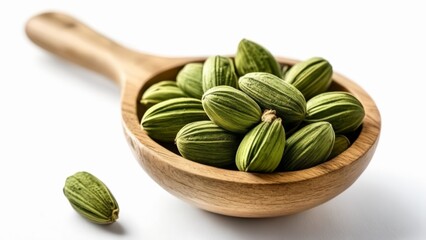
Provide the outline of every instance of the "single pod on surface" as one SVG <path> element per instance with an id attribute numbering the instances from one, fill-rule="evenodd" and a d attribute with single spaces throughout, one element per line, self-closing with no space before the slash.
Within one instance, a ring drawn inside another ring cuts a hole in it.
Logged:
<path id="1" fill-rule="evenodd" d="M 276 116 L 274 110 L 266 110 L 262 116 L 262 121 L 245 135 L 238 148 L 235 160 L 237 167 L 240 171 L 253 172 L 273 172 L 279 165 L 282 158 L 285 147 L 285 131 L 282 125 L 280 118 Z"/>
<path id="2" fill-rule="evenodd" d="M 286 146 L 286 150 L 280 165 L 279 170 L 286 171 L 291 171 L 309 168 L 319 164 L 327 160 L 332 150 L 335 139 L 335 134 L 330 123 L 326 122 L 318 122 L 316 123 L 308 124 L 294 133 L 287 139 Z"/>
<path id="3" fill-rule="evenodd" d="M 148 109 L 144 114 L 141 121 L 141 125 L 150 137 L 156 140 L 164 142 L 174 142 L 177 132 L 185 125 L 195 121 L 210 120 L 204 111 L 201 100 L 187 97 L 188 98 L 178 98 L 166 100 L 155 105 Z"/>
<path id="4" fill-rule="evenodd" d="M 211 88 L 205 92 L 202 98 L 202 104 L 206 113 L 213 122 L 219 126 L 229 131 L 237 133 L 246 133 L 256 124 L 260 121 L 262 113 L 261 109 L 257 103 L 245 93 L 233 87 L 223 85 Z"/>
<path id="5" fill-rule="evenodd" d="M 217 56 L 211 56 L 206 59 L 203 66 L 202 73 L 202 86 L 204 92 L 211 88 L 215 86 L 225 85 L 237 88 L 238 84 L 238 78 L 236 74 L 234 64 L 232 59 L 228 57 L 216 55 Z"/>
<path id="6" fill-rule="evenodd" d="M 149 87 L 143 94 L 141 98 L 140 102 L 148 108 L 162 101 L 174 98 L 183 97 L 187 97 L 187 96 L 177 85 L 175 81 L 168 80 L 164 80 L 154 84 Z"/>
<path id="7" fill-rule="evenodd" d="M 296 87 L 304 96 L 307 100 L 317 95 L 326 91 L 329 87 L 332 81 L 332 77 L 333 71 L 332 65 L 326 60 L 322 58 L 318 57 L 314 57 L 307 60 L 297 63 L 290 68 L 285 75 L 284 80 L 289 83 Z"/>
<path id="8" fill-rule="evenodd" d="M 119 207 L 113 195 L 103 182 L 91 174 L 83 171 L 84 172 L 78 172 L 67 178 L 63 189 L 63 193 L 69 201 L 72 207 L 81 215 L 90 221 L 99 224 L 109 224 L 115 222 L 119 216 Z"/>
<path id="9" fill-rule="evenodd" d="M 227 167 L 234 166 L 235 162 L 235 157 L 236 151 L 240 142 L 240 138 L 239 136 L 224 129 L 218 126 L 211 121 L 197 121 L 188 124 L 181 128 L 179 132 L 177 133 L 175 141 L 179 152 L 184 158 L 207 165 L 218 167 Z"/>
<path id="10" fill-rule="evenodd" d="M 203 63 L 188 63 L 179 71 L 176 77 L 177 86 L 182 89 L 182 91 L 188 95 L 188 96 L 193 97 L 199 99 L 201 99 L 203 93 L 202 82 L 202 77 Z"/>
<path id="11" fill-rule="evenodd" d="M 327 92 L 317 95 L 309 100 L 307 103 L 307 112 L 305 122 L 310 123 L 322 121 L 326 121 L 332 124 L 334 131 L 338 134 L 353 132 L 362 124 L 365 114 L 363 106 L 359 100 L 349 92 L 337 91 Z"/>
<path id="12" fill-rule="evenodd" d="M 239 78 L 239 85 L 240 89 L 252 98 L 264 109 L 271 109 L 275 110 L 278 117 L 282 118 L 283 123 L 286 130 L 302 122 L 305 117 L 306 109 L 306 102 L 304 97 L 300 91 L 295 87 L 276 76 L 269 73 L 256 72 L 254 73 L 249 73 Z"/>
<path id="13" fill-rule="evenodd" d="M 264 47 L 254 42 L 247 39 L 242 39 L 239 44 L 237 50 L 235 57 L 235 63 L 238 75 L 242 76 L 248 73 L 255 72 L 265 72 L 270 73 L 278 77 L 282 77 L 282 71 L 281 67 L 273 55 Z"/>

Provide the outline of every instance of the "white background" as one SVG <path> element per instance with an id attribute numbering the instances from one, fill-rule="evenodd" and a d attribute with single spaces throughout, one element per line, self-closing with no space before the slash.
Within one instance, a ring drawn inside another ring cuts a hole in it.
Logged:
<path id="1" fill-rule="evenodd" d="M 0 230 L 0 239 L 53 239 L 323 239 L 426 239 L 426 179 L 424 175 L 425 147 L 424 106 L 426 66 L 426 9 L 421 1 L 191 1 L 15 1 L 0 2 Z M 45 52 L 28 40 L 24 33 L 24 23 L 33 15 L 49 10 L 66 12 L 119 43 L 139 51 L 166 56 L 203 56 L 215 54 L 234 54 L 239 40 L 243 38 L 254 40 L 269 49 L 274 55 L 302 59 L 320 55 L 329 60 L 336 71 L 352 79 L 370 93 L 381 111 L 382 129 L 379 145 L 369 167 L 348 190 L 325 204 L 297 215 L 265 219 L 244 219 L 225 217 L 200 210 L 172 196 L 149 178 L 133 157 L 123 135 L 121 124 L 119 88 L 106 78 L 68 63 Z M 66 177 L 80 170 L 89 171 L 104 181 L 114 194 L 120 206 L 120 219 L 112 225 L 100 226 L 90 223 L 78 215 L 71 207 L 61 191 Z"/>

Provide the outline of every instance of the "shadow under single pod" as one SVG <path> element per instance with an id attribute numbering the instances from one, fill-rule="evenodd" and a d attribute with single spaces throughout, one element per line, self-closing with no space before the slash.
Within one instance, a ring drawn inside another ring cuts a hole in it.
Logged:
<path id="1" fill-rule="evenodd" d="M 119 222 L 121 221 L 119 221 L 106 225 L 92 224 L 96 227 L 104 231 L 109 232 L 116 235 L 124 235 L 126 234 L 126 230 L 124 226 Z"/>

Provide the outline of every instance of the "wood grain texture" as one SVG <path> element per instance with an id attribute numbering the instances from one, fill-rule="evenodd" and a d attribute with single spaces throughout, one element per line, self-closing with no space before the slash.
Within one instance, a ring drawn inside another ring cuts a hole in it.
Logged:
<path id="1" fill-rule="evenodd" d="M 379 140 L 381 125 L 380 113 L 372 98 L 359 85 L 340 74 L 334 72 L 332 88 L 349 91 L 357 97 L 363 105 L 366 113 L 360 133 L 350 148 L 335 158 L 312 168 L 301 171 L 257 174 L 221 169 L 204 165 L 184 159 L 169 149 L 152 140 L 140 127 L 140 120 L 145 110 L 139 103 L 142 92 L 153 83 L 166 79 L 174 79 L 178 71 L 188 62 L 205 61 L 203 57 L 171 58 L 151 55 L 128 49 L 106 38 L 75 19 L 64 14 L 52 12 L 35 16 L 27 22 L 26 33 L 31 40 L 41 47 L 63 58 L 104 75 L 118 83 L 121 88 L 121 108 L 124 134 L 136 158 L 144 170 L 162 187 L 175 196 L 202 209 L 224 215 L 255 218 L 287 215 L 297 213 L 319 205 L 335 197 L 353 184 L 366 168 L 373 156 Z M 280 64 L 295 64 L 297 60 L 279 57 Z"/>

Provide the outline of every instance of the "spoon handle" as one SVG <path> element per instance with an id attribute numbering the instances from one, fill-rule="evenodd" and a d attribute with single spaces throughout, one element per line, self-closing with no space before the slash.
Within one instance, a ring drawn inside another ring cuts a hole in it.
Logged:
<path id="1" fill-rule="evenodd" d="M 126 74 L 130 71 L 128 66 L 134 66 L 133 62 L 136 55 L 140 62 L 144 63 L 151 62 L 143 69 L 145 64 L 138 65 L 138 71 L 149 73 L 154 65 L 160 64 L 168 59 L 147 54 L 137 53 L 120 45 L 95 31 L 89 27 L 72 17 L 58 12 L 47 12 L 35 16 L 28 20 L 25 30 L 27 35 L 34 43 L 48 51 L 83 67 L 90 69 L 103 75 L 115 81 L 123 87 L 126 80 Z"/>
<path id="2" fill-rule="evenodd" d="M 36 44 L 48 51 L 84 67 L 95 71 L 115 80 L 117 79 L 119 72 L 115 53 L 121 46 L 99 34 L 74 18 L 60 13 L 48 12 L 33 17 L 26 23 L 26 32 L 29 38 Z"/>

